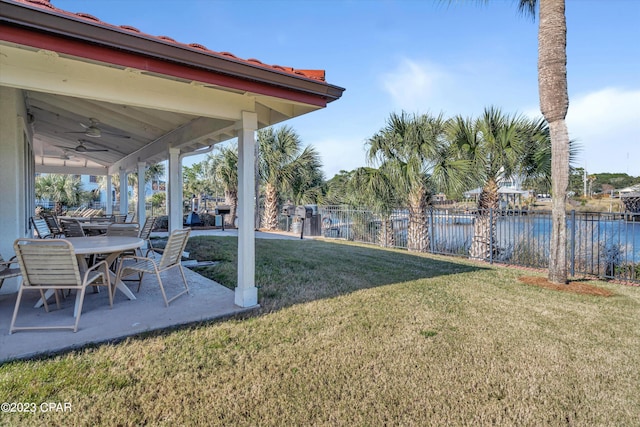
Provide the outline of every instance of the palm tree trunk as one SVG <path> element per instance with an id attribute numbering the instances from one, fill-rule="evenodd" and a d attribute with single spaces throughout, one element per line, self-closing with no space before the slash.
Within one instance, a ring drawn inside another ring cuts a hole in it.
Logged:
<path id="1" fill-rule="evenodd" d="M 412 191 L 409 197 L 409 219 L 407 241 L 408 250 L 414 252 L 428 252 L 430 244 L 429 239 L 429 233 L 427 221 L 427 215 L 426 211 L 428 194 L 425 188 L 421 187 Z"/>
<path id="2" fill-rule="evenodd" d="M 567 256 L 567 234 L 565 202 L 569 178 L 569 155 L 568 151 L 569 140 L 568 131 L 564 120 L 559 120 L 549 124 L 550 133 L 552 144 L 552 224 L 549 261 L 549 273 L 548 280 L 553 283 L 560 284 L 566 284 L 568 279 Z"/>
<path id="3" fill-rule="evenodd" d="M 236 191 L 231 191 L 227 190 L 225 193 L 225 204 L 229 205 L 230 211 L 229 215 L 225 219 L 226 224 L 230 226 L 235 226 L 235 221 L 237 214 L 238 196 Z"/>
<path id="4" fill-rule="evenodd" d="M 378 233 L 379 233 L 378 237 L 378 241 L 382 244 L 383 247 L 395 247 L 395 238 L 393 230 L 393 225 L 391 219 L 387 216 L 382 222 L 382 226 Z"/>
<path id="5" fill-rule="evenodd" d="M 540 0 L 539 25 L 538 41 L 539 45 L 538 71 L 541 112 L 549 124 L 552 152 L 552 234 L 551 238 L 548 281 L 562 285 L 567 283 L 567 262 L 566 253 L 567 241 L 565 204 L 569 175 L 569 138 L 565 120 L 569 104 L 566 71 L 566 31 L 565 0 Z"/>
<path id="6" fill-rule="evenodd" d="M 278 196 L 276 187 L 270 183 L 266 183 L 265 188 L 265 203 L 263 219 L 263 227 L 268 230 L 276 230 L 278 225 Z"/>
<path id="7" fill-rule="evenodd" d="M 496 252 L 496 241 L 497 217 L 496 211 L 499 206 L 499 199 L 498 186 L 495 179 L 489 179 L 481 191 L 478 203 L 478 212 L 474 220 L 474 233 L 469 255 L 473 259 L 485 260 L 490 259 L 492 250 Z"/>

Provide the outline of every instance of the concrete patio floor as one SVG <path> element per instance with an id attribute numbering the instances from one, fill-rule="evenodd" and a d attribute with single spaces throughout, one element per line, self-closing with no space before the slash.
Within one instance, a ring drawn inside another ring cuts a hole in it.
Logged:
<path id="1" fill-rule="evenodd" d="M 17 331 L 10 335 L 9 328 L 18 293 L 0 294 L 0 363 L 15 359 L 20 359 L 81 348 L 88 345 L 118 340 L 136 334 L 235 315 L 255 308 L 243 308 L 235 305 L 233 291 L 186 268 L 185 273 L 191 294 L 181 296 L 166 307 L 154 275 L 145 275 L 140 292 L 135 294 L 137 284 L 129 284 L 137 299 L 131 300 L 117 290 L 112 308 L 109 307 L 108 295 L 104 289 L 95 294 L 90 287 L 86 293 L 78 330 L 75 334 L 72 330 L 57 330 Z M 74 320 L 72 316 L 75 296 L 71 295 L 62 301 L 59 311 L 54 302 L 49 303 L 50 310 L 47 314 L 43 308 L 32 308 L 40 296 L 36 290 L 24 294 L 16 326 L 31 324 L 73 324 Z M 177 268 L 162 274 L 163 281 L 168 298 L 184 289 Z M 237 235 L 237 230 L 194 230 L 191 236 L 204 235 Z M 256 232 L 256 238 L 296 239 L 289 234 Z M 164 233 L 152 233 L 160 238 Z"/>

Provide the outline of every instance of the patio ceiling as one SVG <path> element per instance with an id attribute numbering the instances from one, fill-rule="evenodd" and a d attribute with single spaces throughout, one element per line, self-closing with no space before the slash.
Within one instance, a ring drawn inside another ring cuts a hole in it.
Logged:
<path id="1" fill-rule="evenodd" d="M 196 117 L 191 115 L 163 111 L 40 92 L 26 91 L 26 102 L 34 134 L 34 150 L 37 172 L 61 172 L 78 168 L 99 170 L 124 161 L 152 142 L 158 140 L 176 129 L 188 127 Z M 150 164 L 165 160 L 164 156 L 165 149 L 147 156 L 145 160 Z M 194 151 L 210 143 L 206 140 L 192 142 L 183 148 L 187 151 Z M 99 137 L 88 136 L 92 120 L 96 122 L 96 127 L 101 130 Z M 228 121 L 211 119 L 212 127 L 224 128 L 231 125 Z M 75 151 L 81 142 L 88 152 Z M 218 139 L 229 138 L 233 136 L 223 132 Z"/>

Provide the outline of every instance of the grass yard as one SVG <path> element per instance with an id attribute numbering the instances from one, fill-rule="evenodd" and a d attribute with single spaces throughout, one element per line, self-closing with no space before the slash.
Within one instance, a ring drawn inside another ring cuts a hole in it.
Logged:
<path id="1" fill-rule="evenodd" d="M 329 426 L 430 425 L 621 426 L 640 425 L 640 288 L 596 282 L 597 286 L 613 292 L 609 297 L 560 292 L 520 282 L 521 270 L 477 264 L 458 259 L 430 256 L 337 242 L 311 241 L 257 240 L 256 273 L 262 311 L 251 316 L 133 338 L 117 344 L 99 346 L 42 360 L 13 362 L 0 366 L 0 393 L 4 402 L 71 402 L 71 412 L 1 413 L 0 425 L 120 425 Z M 203 273 L 233 288 L 235 281 L 235 238 L 200 237 L 191 239 L 187 250 L 198 260 L 219 260 L 217 265 L 205 268 Z"/>

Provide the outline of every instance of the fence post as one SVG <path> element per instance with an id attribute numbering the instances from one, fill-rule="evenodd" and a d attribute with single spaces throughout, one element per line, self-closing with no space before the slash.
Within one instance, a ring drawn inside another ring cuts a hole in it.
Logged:
<path id="1" fill-rule="evenodd" d="M 490 222 L 489 226 L 490 230 L 489 234 L 490 258 L 490 264 L 494 263 L 493 262 L 493 208 L 490 208 Z"/>
<path id="2" fill-rule="evenodd" d="M 435 253 L 435 242 L 434 221 L 434 211 L 433 207 L 430 207 L 429 226 L 428 231 L 430 239 L 430 251 L 431 253 Z"/>
<path id="3" fill-rule="evenodd" d="M 575 275 L 575 249 L 576 223 L 575 210 L 571 210 L 571 242 L 570 253 L 571 259 L 570 266 L 571 276 L 574 277 Z"/>

